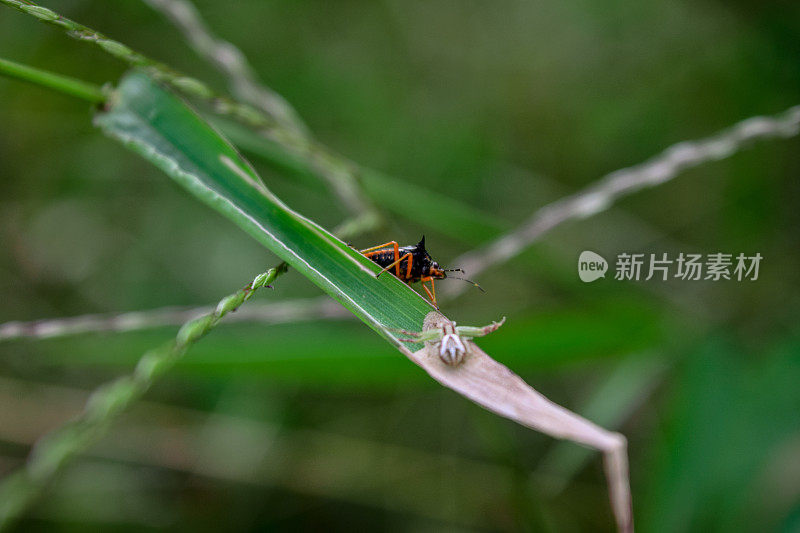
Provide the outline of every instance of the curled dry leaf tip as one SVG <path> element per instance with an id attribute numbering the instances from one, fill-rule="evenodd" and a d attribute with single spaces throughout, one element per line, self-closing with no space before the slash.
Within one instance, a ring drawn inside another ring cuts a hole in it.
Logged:
<path id="1" fill-rule="evenodd" d="M 626 533 L 633 531 L 632 510 L 628 468 L 627 445 L 625 437 L 619 433 L 608 431 L 547 399 L 509 369 L 493 359 L 465 336 L 457 333 L 458 329 L 454 323 L 438 312 L 431 312 L 425 318 L 422 331 L 415 340 L 425 340 L 425 346 L 416 352 L 402 351 L 441 384 L 455 391 L 494 413 L 559 439 L 566 439 L 602 451 L 612 508 L 619 531 Z M 452 327 L 453 333 L 464 347 L 460 362 L 457 366 L 449 362 L 451 347 L 456 351 L 452 344 L 444 345 L 444 337 L 440 334 Z M 493 331 L 505 321 L 488 326 Z M 442 350 L 447 351 L 447 357 L 442 356 Z"/>

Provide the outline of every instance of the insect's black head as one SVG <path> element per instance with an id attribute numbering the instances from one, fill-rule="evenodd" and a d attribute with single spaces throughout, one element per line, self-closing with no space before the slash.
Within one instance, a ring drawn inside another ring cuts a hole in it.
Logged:
<path id="1" fill-rule="evenodd" d="M 427 273 L 426 275 L 436 279 L 444 279 L 448 277 L 447 272 L 456 272 L 465 273 L 462 269 L 458 268 L 452 269 L 445 269 L 439 266 L 437 262 L 433 261 L 431 257 L 427 252 L 425 248 L 425 238 L 423 234 L 422 238 L 416 246 L 414 251 L 415 259 L 422 267 L 422 271 Z M 454 276 L 451 277 L 470 283 L 483 291 L 479 284 L 465 278 Z"/>
<path id="2" fill-rule="evenodd" d="M 437 262 L 431 261 L 429 270 L 430 272 L 430 276 L 436 279 L 445 279 L 447 276 L 446 271 L 439 266 Z"/>

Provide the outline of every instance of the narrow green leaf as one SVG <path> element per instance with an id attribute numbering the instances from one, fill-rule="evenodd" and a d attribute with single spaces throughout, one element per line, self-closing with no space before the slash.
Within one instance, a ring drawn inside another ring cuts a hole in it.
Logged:
<path id="1" fill-rule="evenodd" d="M 433 309 L 427 301 L 394 276 L 386 275 L 375 279 L 379 267 L 330 233 L 292 210 L 271 193 L 245 159 L 222 137 L 179 99 L 164 89 L 142 72 L 132 72 L 124 77 L 110 103 L 109 108 L 95 117 L 95 124 L 105 132 L 155 164 L 197 197 L 230 219 L 395 345 L 401 346 L 389 328 L 419 330 L 426 315 Z"/>

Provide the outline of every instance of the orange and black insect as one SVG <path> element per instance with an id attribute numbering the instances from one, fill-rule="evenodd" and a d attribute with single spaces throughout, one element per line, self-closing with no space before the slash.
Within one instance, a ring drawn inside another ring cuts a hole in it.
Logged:
<path id="1" fill-rule="evenodd" d="M 425 290 L 434 306 L 438 308 L 435 291 L 434 280 L 448 278 L 447 272 L 464 272 L 460 269 L 443 269 L 433 260 L 426 250 L 425 245 L 425 236 L 415 245 L 400 247 L 397 242 L 393 241 L 362 250 L 360 252 L 383 268 L 377 276 L 389 270 L 402 281 L 408 284 L 419 281 Z M 483 290 L 478 284 L 466 279 L 453 277 L 471 283 Z M 424 283 L 430 282 L 430 290 Z"/>

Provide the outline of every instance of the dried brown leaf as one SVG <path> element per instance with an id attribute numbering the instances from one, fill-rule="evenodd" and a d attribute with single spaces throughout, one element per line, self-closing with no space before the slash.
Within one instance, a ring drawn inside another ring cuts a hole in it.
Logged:
<path id="1" fill-rule="evenodd" d="M 493 359 L 471 341 L 466 341 L 467 355 L 459 366 L 445 364 L 439 356 L 436 341 L 427 341 L 425 347 L 415 352 L 404 350 L 409 358 L 421 367 L 438 382 L 497 414 L 556 438 L 566 439 L 597 449 L 603 453 L 605 469 L 613 511 L 620 532 L 633 532 L 632 511 L 628 467 L 626 438 L 619 433 L 608 431 L 547 399 L 509 369 Z M 441 327 L 448 319 L 436 311 L 427 314 L 422 331 Z"/>

